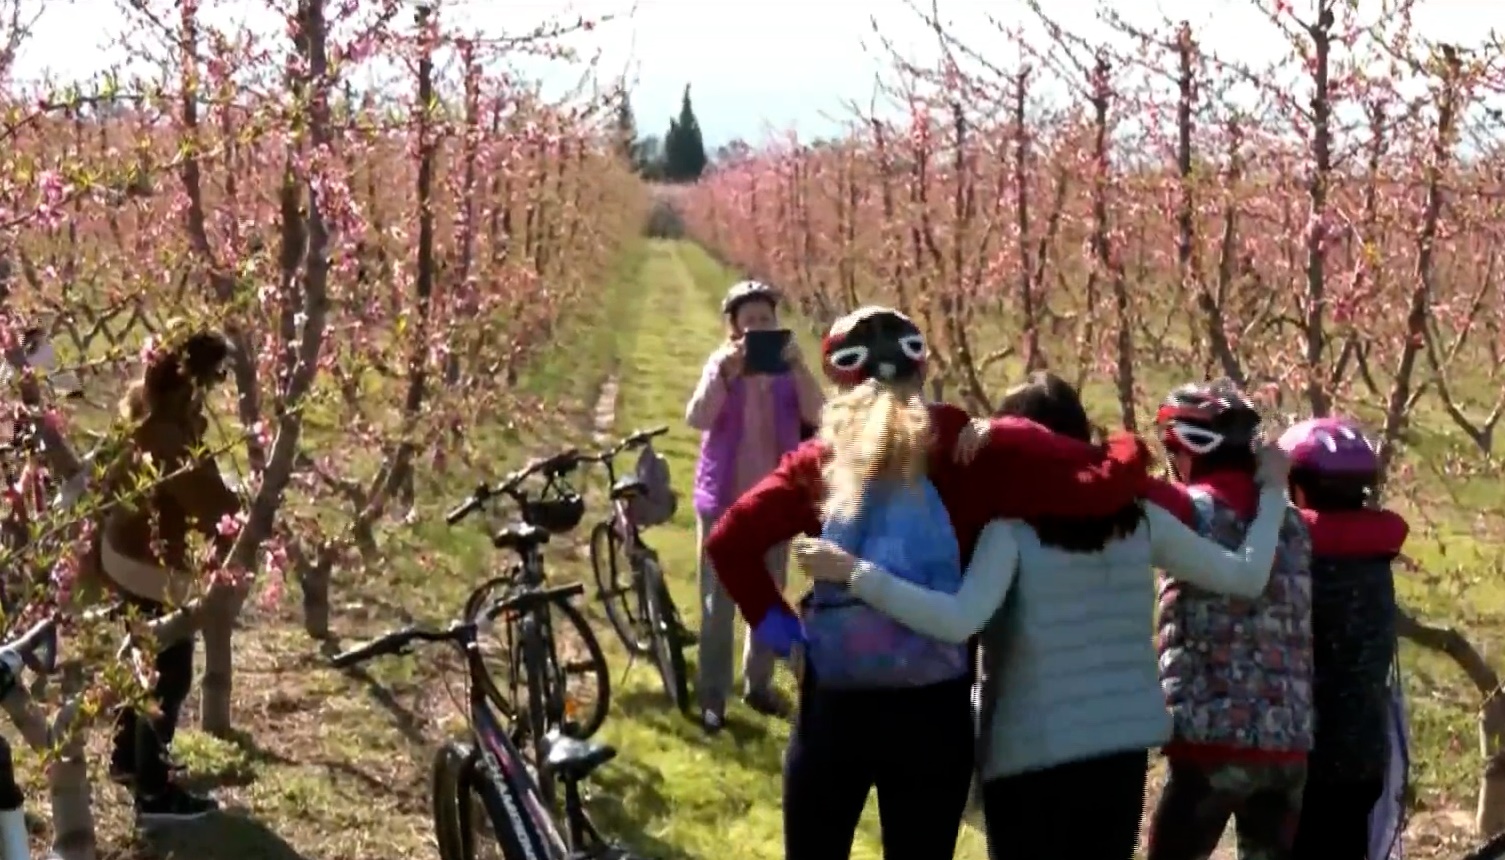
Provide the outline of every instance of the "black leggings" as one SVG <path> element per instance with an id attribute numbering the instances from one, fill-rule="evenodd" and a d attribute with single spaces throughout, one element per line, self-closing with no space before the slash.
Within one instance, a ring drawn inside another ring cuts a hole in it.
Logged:
<path id="1" fill-rule="evenodd" d="M 1297 860 L 1367 860 L 1369 848 L 1369 816 L 1384 790 L 1383 777 L 1370 779 L 1350 780 L 1309 779 L 1305 789 L 1293 856 Z"/>
<path id="2" fill-rule="evenodd" d="M 1018 856 L 1021 845 L 1035 844 L 1031 834 L 1055 834 L 1063 854 L 1096 860 L 1131 860 L 1136 850 L 1144 804 L 1148 765 L 1148 750 L 1135 750 L 1105 755 L 987 781 L 982 788 L 989 856 L 995 860 Z"/>
<path id="3" fill-rule="evenodd" d="M 806 683 L 785 758 L 783 807 L 786 860 L 848 860 L 855 832 L 870 791 L 876 787 L 881 824 L 884 860 L 941 860 L 952 857 L 968 798 L 975 753 L 974 731 L 969 682 L 963 679 L 919 688 L 853 691 L 821 690 Z"/>
<path id="4" fill-rule="evenodd" d="M 157 678 L 151 694 L 159 709 L 155 715 L 143 715 L 133 708 L 121 708 L 116 717 L 112 769 L 131 776 L 137 793 L 146 796 L 156 795 L 167 787 L 170 775 L 167 749 L 173 741 L 181 710 L 191 690 L 195 655 L 195 637 L 188 637 L 160 650 L 153 661 Z M 145 614 L 159 615 L 167 610 L 158 604 L 135 601 Z"/>

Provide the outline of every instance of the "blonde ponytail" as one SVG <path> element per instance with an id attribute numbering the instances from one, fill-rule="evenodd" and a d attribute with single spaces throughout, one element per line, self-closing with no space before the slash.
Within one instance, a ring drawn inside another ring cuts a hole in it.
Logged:
<path id="1" fill-rule="evenodd" d="M 824 467 L 823 475 L 827 496 L 822 509 L 826 518 L 842 520 L 856 516 L 863 493 L 870 482 L 879 479 L 891 480 L 901 484 L 914 484 L 925 474 L 931 433 L 929 413 L 917 387 L 894 387 L 870 380 L 827 401 L 822 411 L 820 438 L 829 445 L 832 455 Z"/>

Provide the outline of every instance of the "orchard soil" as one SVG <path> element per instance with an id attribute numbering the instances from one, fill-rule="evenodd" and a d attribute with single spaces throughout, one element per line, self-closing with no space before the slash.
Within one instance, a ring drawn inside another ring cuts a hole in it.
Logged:
<path id="1" fill-rule="evenodd" d="M 104 856 L 196 860 L 373 860 L 436 857 L 426 791 L 429 757 L 437 742 L 462 729 L 460 667 L 451 655 L 435 649 L 371 664 L 366 673 L 343 674 L 327 668 L 321 647 L 303 632 L 295 592 L 278 605 L 248 609 L 238 641 L 234 721 L 242 732 L 228 742 L 198 733 L 191 701 L 177 749 L 196 785 L 214 789 L 231 810 L 158 839 L 133 834 L 128 796 L 104 779 L 105 732 L 94 739 L 95 805 Z M 682 408 L 705 357 L 721 338 L 717 298 L 734 275 L 692 244 L 653 240 L 628 255 L 602 301 L 579 314 L 526 383 L 559 404 L 557 427 L 520 440 L 497 432 L 496 473 L 553 448 L 660 423 L 673 428 L 660 447 L 671 463 L 676 485 L 686 497 L 698 441 L 682 422 Z M 658 860 L 723 857 L 772 860 L 782 857 L 779 786 L 786 725 L 734 706 L 727 731 L 712 740 L 667 705 L 654 672 L 640 661 L 630 667 L 597 605 L 585 607 L 612 659 L 614 705 L 601 738 L 618 746 L 621 756 L 600 771 L 590 803 L 604 830 Z M 465 474 L 420 494 L 418 536 L 426 552 L 393 556 L 385 575 L 335 582 L 334 631 L 347 644 L 411 621 L 444 622 L 494 562 L 480 529 L 445 529 L 439 514 L 482 476 Z M 1405 648 L 1418 757 L 1417 800 L 1407 841 L 1411 857 L 1448 857 L 1465 842 L 1478 766 L 1470 691 L 1450 664 Z M 1455 619 L 1486 645 L 1498 644 L 1505 633 L 1505 591 L 1483 584 L 1449 594 L 1408 582 L 1405 596 L 1427 616 Z M 693 512 L 685 503 L 673 522 L 649 534 L 664 558 L 679 606 L 691 624 L 698 623 Z M 552 578 L 560 582 L 589 578 L 581 533 L 549 547 Z M 880 858 L 876 810 L 870 804 L 853 858 Z M 955 857 L 980 860 L 986 856 L 981 833 L 969 825 Z M 599 503 L 601 475 L 587 471 L 579 481 Z M 20 752 L 25 781 L 36 786 L 36 762 Z M 810 326 L 796 325 L 807 353 L 817 349 Z M 1230 837 L 1217 857 L 1232 857 Z"/>

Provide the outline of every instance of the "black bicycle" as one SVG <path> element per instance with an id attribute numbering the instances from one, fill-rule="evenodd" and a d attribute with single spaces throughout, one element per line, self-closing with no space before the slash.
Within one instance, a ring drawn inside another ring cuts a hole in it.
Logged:
<path id="1" fill-rule="evenodd" d="M 617 477 L 613 460 L 624 452 L 641 448 L 654 438 L 669 432 L 667 426 L 633 433 L 603 451 L 583 458 L 606 466 L 612 514 L 591 529 L 590 557 L 600 599 L 608 618 L 631 657 L 649 656 L 656 666 L 667 695 L 678 709 L 687 713 L 692 709 L 684 648 L 696 641 L 683 623 L 666 584 L 658 554 L 642 540 L 642 530 L 633 512 L 632 501 L 648 488 L 637 475 Z"/>
<path id="2" fill-rule="evenodd" d="M 531 617 L 548 611 L 585 592 L 579 583 L 559 587 L 528 587 L 502 598 L 490 598 L 484 584 L 469 597 L 465 618 L 444 630 L 408 627 L 391 632 L 371 642 L 332 657 L 335 668 L 347 668 L 379 656 L 407 653 L 415 643 L 446 643 L 460 650 L 467 668 L 470 739 L 446 742 L 435 754 L 431 776 L 432 811 L 441 860 L 476 860 L 481 857 L 508 860 L 633 860 L 633 856 L 602 838 L 585 811 L 581 784 L 593 771 L 616 756 L 614 747 L 550 732 L 547 755 L 535 772 L 556 775 L 565 787 L 565 831 L 562 835 L 551 813 L 551 807 L 502 720 L 516 721 L 520 717 L 490 679 L 478 643 L 478 629 L 501 617 Z M 487 835 L 476 810 L 489 822 L 490 839 Z"/>
<path id="3" fill-rule="evenodd" d="M 565 596 L 526 603 L 526 610 L 490 616 L 500 620 L 499 633 L 508 674 L 508 691 L 514 703 L 526 702 L 514 724 L 518 730 L 517 743 L 530 746 L 543 795 L 552 803 L 555 795 L 553 781 L 546 766 L 548 735 L 557 728 L 563 736 L 583 740 L 597 732 L 607 717 L 611 692 L 607 660 L 586 618 Z M 546 577 L 542 549 L 552 534 L 566 533 L 578 525 L 584 514 L 584 503 L 564 479 L 580 462 L 577 452 L 568 451 L 534 462 L 513 473 L 498 486 L 480 485 L 463 504 L 447 514 L 447 523 L 455 525 L 497 498 L 512 498 L 520 508 L 523 520 L 493 534 L 492 546 L 516 553 L 519 559 L 507 573 L 481 584 L 466 603 L 463 618 L 473 622 L 482 617 L 490 599 L 519 590 L 526 592 L 543 587 Z M 545 487 L 531 496 L 521 485 L 536 474 L 545 478 Z M 572 646 L 566 651 L 559 646 L 562 640 Z"/>

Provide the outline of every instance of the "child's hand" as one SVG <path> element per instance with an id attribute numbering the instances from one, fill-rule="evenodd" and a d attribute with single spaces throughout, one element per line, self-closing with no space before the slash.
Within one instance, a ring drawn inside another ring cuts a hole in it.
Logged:
<path id="1" fill-rule="evenodd" d="M 849 553 L 827 540 L 810 538 L 802 538 L 795 541 L 794 549 L 795 555 L 803 570 L 812 580 L 844 585 L 850 581 L 857 560 Z"/>
<path id="2" fill-rule="evenodd" d="M 803 366 L 803 357 L 801 349 L 795 339 L 791 337 L 786 343 L 781 354 L 782 358 L 787 365 L 792 368 Z"/>
<path id="3" fill-rule="evenodd" d="M 721 348 L 718 363 L 719 371 L 723 379 L 730 380 L 740 376 L 743 369 L 745 354 L 745 347 L 740 339 L 729 343 Z"/>
<path id="4" fill-rule="evenodd" d="M 1257 464 L 1255 477 L 1258 484 L 1265 488 L 1284 488 L 1287 484 L 1291 465 L 1289 456 L 1277 445 L 1266 442 L 1259 449 L 1256 455 Z"/>
<path id="5" fill-rule="evenodd" d="M 768 649 L 784 659 L 788 659 L 796 646 L 807 641 L 802 623 L 787 610 L 781 606 L 776 606 L 752 629 L 751 634 L 756 643 Z"/>
<path id="6" fill-rule="evenodd" d="M 980 453 L 987 444 L 991 430 L 991 422 L 987 419 L 977 418 L 970 421 L 961 431 L 954 447 L 953 454 L 955 461 L 962 465 L 967 465 Z"/>

